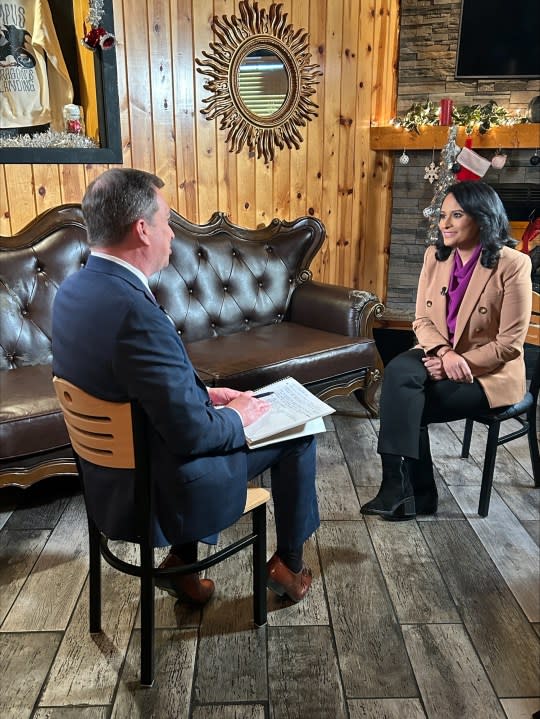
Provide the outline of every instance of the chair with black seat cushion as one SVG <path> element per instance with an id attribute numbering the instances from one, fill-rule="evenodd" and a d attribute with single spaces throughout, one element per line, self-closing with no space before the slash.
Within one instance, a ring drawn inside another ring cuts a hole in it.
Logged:
<path id="1" fill-rule="evenodd" d="M 161 569 L 154 566 L 152 491 L 146 440 L 146 415 L 136 402 L 121 403 L 105 401 L 92 396 L 65 380 L 54 376 L 53 381 L 57 397 L 61 406 L 81 478 L 83 470 L 80 458 L 102 467 L 133 469 L 135 473 L 135 501 L 138 515 L 140 564 L 125 562 L 109 545 L 109 539 L 98 529 L 87 508 L 89 536 L 90 633 L 101 632 L 101 556 L 118 571 L 140 577 L 141 626 L 141 685 L 151 686 L 154 678 L 154 601 L 155 579 L 165 575 L 179 575 L 202 571 L 249 546 L 253 546 L 253 597 L 254 621 L 257 626 L 265 625 L 267 616 L 266 593 L 266 504 L 271 496 L 267 490 L 260 488 L 249 488 L 244 513 L 252 513 L 252 528 L 246 535 L 203 559 L 189 565 Z"/>
<path id="2" fill-rule="evenodd" d="M 478 513 L 482 518 L 488 515 L 496 456 L 497 447 L 527 434 L 528 439 L 534 483 L 536 487 L 540 486 L 540 456 L 537 429 L 537 406 L 540 383 L 540 356 L 538 354 L 528 390 L 521 401 L 513 405 L 496 409 L 467 418 L 466 422 L 461 454 L 462 458 L 468 458 L 474 421 L 479 422 L 488 427 L 488 433 L 482 477 Z M 531 344 L 540 345 L 540 306 L 538 293 L 533 292 L 533 312 L 526 342 Z M 511 419 L 515 420 L 522 426 L 500 437 L 501 423 Z"/>

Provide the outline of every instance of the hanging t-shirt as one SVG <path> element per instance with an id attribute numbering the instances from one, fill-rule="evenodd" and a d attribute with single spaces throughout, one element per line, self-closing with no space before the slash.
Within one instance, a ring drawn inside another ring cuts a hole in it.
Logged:
<path id="1" fill-rule="evenodd" d="M 50 123 L 53 129 L 61 131 L 62 127 L 62 110 L 64 105 L 73 102 L 73 87 L 61 51 L 47 0 L 18 0 L 7 2 L 0 1 L 0 129 L 5 129 L 33 127 Z"/>

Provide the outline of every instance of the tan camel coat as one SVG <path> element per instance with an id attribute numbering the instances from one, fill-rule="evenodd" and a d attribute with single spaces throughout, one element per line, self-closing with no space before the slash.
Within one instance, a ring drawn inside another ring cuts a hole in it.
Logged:
<path id="1" fill-rule="evenodd" d="M 512 404 L 522 399 L 526 391 L 523 346 L 530 320 L 532 299 L 531 264 L 529 256 L 504 246 L 496 267 L 492 269 L 484 268 L 478 260 L 458 313 L 453 346 L 467 361 L 475 378 L 481 383 L 491 407 L 497 407 Z M 416 306 L 416 317 L 413 328 L 420 346 L 427 354 L 442 345 L 450 345 L 446 320 L 447 292 L 455 251 L 444 261 L 436 261 L 434 245 L 426 250 L 419 282 Z"/>

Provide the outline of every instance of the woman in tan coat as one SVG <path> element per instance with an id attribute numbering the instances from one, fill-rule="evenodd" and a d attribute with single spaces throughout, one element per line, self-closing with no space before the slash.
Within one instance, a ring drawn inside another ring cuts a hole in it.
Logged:
<path id="1" fill-rule="evenodd" d="M 448 189 L 441 207 L 437 242 L 426 250 L 418 289 L 414 330 L 419 344 L 415 348 L 397 356 L 386 367 L 381 394 L 378 451 L 382 458 L 383 475 L 381 487 L 376 497 L 361 507 L 362 514 L 376 514 L 388 519 L 412 519 L 418 514 L 431 514 L 437 511 L 437 495 L 429 446 L 428 425 L 433 422 L 453 421 L 488 409 L 512 404 L 522 399 L 525 392 L 525 373 L 523 345 L 531 313 L 531 263 L 528 256 L 513 249 L 516 243 L 509 237 L 509 225 L 502 202 L 494 190 L 484 182 L 472 181 L 455 184 Z"/>

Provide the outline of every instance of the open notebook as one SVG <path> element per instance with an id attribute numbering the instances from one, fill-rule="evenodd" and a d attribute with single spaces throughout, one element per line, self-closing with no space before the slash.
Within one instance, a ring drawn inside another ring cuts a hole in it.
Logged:
<path id="1" fill-rule="evenodd" d="M 252 448 L 259 447 L 297 437 L 319 433 L 325 431 L 324 416 L 334 413 L 335 409 L 316 397 L 295 379 L 290 376 L 256 390 L 255 395 L 267 395 L 263 398 L 270 402 L 272 406 L 268 412 L 256 421 L 244 428 L 248 446 Z"/>

